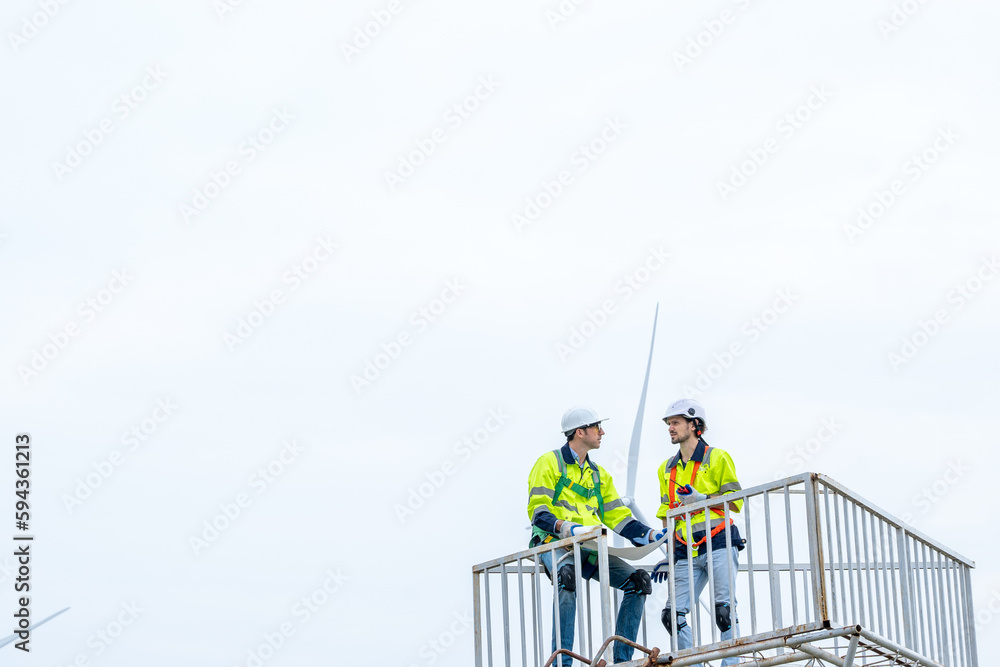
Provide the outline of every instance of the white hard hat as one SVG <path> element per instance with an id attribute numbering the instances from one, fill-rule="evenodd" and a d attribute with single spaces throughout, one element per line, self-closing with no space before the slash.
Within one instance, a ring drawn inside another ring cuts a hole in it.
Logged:
<path id="1" fill-rule="evenodd" d="M 703 424 L 706 422 L 705 411 L 701 404 L 691 399 L 680 399 L 671 404 L 668 408 L 663 418 L 665 421 L 671 417 L 676 416 L 682 416 L 688 419 L 701 419 Z"/>
<path id="2" fill-rule="evenodd" d="M 605 418 L 601 418 L 596 411 L 588 407 L 582 406 L 573 408 L 564 413 L 561 423 L 563 433 L 567 433 L 581 427 L 608 420 Z"/>

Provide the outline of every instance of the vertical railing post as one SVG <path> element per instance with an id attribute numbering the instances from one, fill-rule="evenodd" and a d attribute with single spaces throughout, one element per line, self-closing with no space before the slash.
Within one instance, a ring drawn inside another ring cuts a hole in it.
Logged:
<path id="1" fill-rule="evenodd" d="M 482 667 L 483 662 L 482 657 L 482 619 L 480 581 L 480 574 L 473 569 L 473 593 L 474 615 L 474 630 L 475 652 L 475 667 Z"/>
<path id="2" fill-rule="evenodd" d="M 751 528 L 752 518 L 751 513 L 752 499 L 759 496 L 755 496 L 745 498 L 743 507 L 744 511 L 744 523 L 746 535 L 746 549 L 748 565 L 747 567 L 748 575 L 751 618 L 751 635 L 755 635 L 757 631 L 756 606 L 755 576 L 752 551 L 753 543 L 753 539 L 751 533 Z"/>
<path id="3" fill-rule="evenodd" d="M 593 639 L 592 616 L 592 588 L 591 583 L 589 580 L 586 586 L 586 604 L 588 624 L 588 645 L 587 655 L 593 655 Z"/>
<path id="4" fill-rule="evenodd" d="M 613 634 L 611 597 L 610 592 L 610 584 L 607 529 L 602 526 L 598 540 L 598 554 L 601 597 L 602 629 L 602 644 Z"/>
<path id="5" fill-rule="evenodd" d="M 913 608 L 915 598 L 912 589 L 912 579 L 911 566 L 906 541 L 906 528 L 901 526 L 896 529 L 896 540 L 899 563 L 899 589 L 901 598 L 904 635 L 904 647 L 917 651 L 913 630 L 915 623 Z"/>
<path id="6" fill-rule="evenodd" d="M 975 618 L 973 612 L 973 604 L 971 582 L 971 572 L 968 567 L 962 566 L 962 574 L 965 602 L 967 611 L 966 618 L 966 627 L 969 657 L 971 667 L 978 667 L 978 656 L 977 651 Z"/>
<path id="7" fill-rule="evenodd" d="M 539 564 L 540 558 L 538 553 L 536 552 L 533 558 L 532 591 L 532 620 L 534 641 L 535 659 L 535 667 L 539 667 L 542 662 L 543 646 L 543 624 L 541 600 L 541 576 Z"/>
<path id="8" fill-rule="evenodd" d="M 575 589 L 577 617 L 576 621 L 577 625 L 576 638 L 576 642 L 579 647 L 581 652 L 586 643 L 586 633 L 588 630 L 585 615 L 585 610 L 580 598 L 583 591 L 583 581 L 582 572 L 583 566 L 582 551 L 579 542 L 573 542 L 573 556 L 575 576 Z"/>
<path id="9" fill-rule="evenodd" d="M 526 667 L 527 663 L 527 646 L 525 617 L 524 594 L 524 578 L 523 563 L 521 559 L 517 559 L 517 566 L 518 589 L 519 599 L 519 608 L 520 630 L 522 660 L 521 665 Z"/>
<path id="10" fill-rule="evenodd" d="M 553 546 L 550 552 L 550 561 L 551 565 L 550 572 L 553 594 L 553 634 L 555 638 L 554 650 L 558 650 L 562 647 L 561 628 L 561 611 L 559 603 L 560 592 L 559 585 L 559 576 L 558 574 L 561 564 L 558 558 L 557 550 Z"/>
<path id="11" fill-rule="evenodd" d="M 693 561 L 693 549 L 690 544 L 693 542 L 692 513 L 686 509 L 684 516 L 685 545 L 688 594 L 687 602 L 688 612 L 688 623 L 692 630 L 692 646 L 699 646 L 701 642 L 701 626 L 698 602 L 695 595 Z"/>
<path id="12" fill-rule="evenodd" d="M 676 546 L 675 541 L 676 535 L 674 519 L 667 519 L 671 532 L 667 542 L 668 546 L 668 607 L 670 611 L 670 625 L 673 630 L 670 634 L 670 649 L 673 653 L 678 650 L 677 612 L 676 593 L 676 569 L 675 550 Z"/>
<path id="13" fill-rule="evenodd" d="M 490 568 L 486 567 L 483 574 L 484 580 L 486 615 L 486 650 L 487 664 L 492 667 L 492 658 L 493 654 L 492 643 L 492 628 L 491 624 L 492 612 L 492 607 L 490 593 Z"/>
<path id="14" fill-rule="evenodd" d="M 932 548 L 930 552 L 933 570 L 932 582 L 935 590 L 935 605 L 939 622 L 939 633 L 941 644 L 939 661 L 943 664 L 954 664 L 950 655 L 951 651 L 949 632 L 949 622 L 943 571 L 943 555 L 936 548 Z"/>
<path id="15" fill-rule="evenodd" d="M 775 567 L 772 539 L 772 533 L 770 512 L 769 491 L 763 493 L 764 503 L 765 531 L 768 569 L 770 584 L 770 600 L 773 630 L 783 629 L 781 594 L 779 574 Z M 779 648 L 779 653 L 783 653 L 783 649 Z"/>
<path id="16" fill-rule="evenodd" d="M 810 560 L 814 606 L 814 619 L 828 625 L 830 619 L 826 595 L 826 585 L 824 556 L 822 546 L 822 532 L 819 505 L 817 495 L 816 474 L 811 474 L 805 481 L 805 494 Z"/>
<path id="17" fill-rule="evenodd" d="M 727 500 L 723 505 L 724 516 L 725 548 L 725 554 L 727 567 L 728 587 L 729 595 L 728 602 L 733 620 L 737 619 L 736 602 L 736 591 L 735 576 L 732 549 L 733 549 L 730 525 L 731 518 L 730 513 L 730 504 Z M 739 638 L 737 623 L 733 621 L 732 626 L 733 632 L 730 637 L 734 639 Z"/>
<path id="18" fill-rule="evenodd" d="M 794 551 L 794 537 L 792 527 L 792 521 L 790 491 L 787 478 L 783 486 L 784 496 L 787 552 L 789 567 L 790 590 L 792 609 L 792 625 L 799 625 L 797 587 L 795 578 L 796 570 Z"/>
<path id="19" fill-rule="evenodd" d="M 709 643 L 713 644 L 718 641 L 718 631 L 716 623 L 712 622 L 715 600 L 717 584 L 714 577 L 714 565 L 711 532 L 711 524 L 709 508 L 705 507 L 703 511 L 703 515 L 705 542 L 704 547 L 708 573 L 708 597 L 709 615 L 710 619 L 709 626 L 710 630 L 709 635 L 710 639 Z M 694 595 L 694 587 L 691 585 L 691 606 L 697 607 L 698 603 Z M 692 530 L 692 542 L 693 540 L 693 528 Z"/>
<path id="20" fill-rule="evenodd" d="M 752 500 L 758 496 L 749 496 L 743 499 L 743 525 L 746 529 L 747 575 L 747 579 L 750 583 L 750 634 L 753 635 L 757 634 L 757 593 L 754 586 L 753 555 L 753 538 L 750 533 L 750 524 L 752 523 L 750 513 Z"/>
<path id="21" fill-rule="evenodd" d="M 504 661 L 505 667 L 511 667 L 510 654 L 510 622 L 507 563 L 500 565 L 501 580 L 502 610 L 504 618 L 503 621 L 504 643 Z"/>

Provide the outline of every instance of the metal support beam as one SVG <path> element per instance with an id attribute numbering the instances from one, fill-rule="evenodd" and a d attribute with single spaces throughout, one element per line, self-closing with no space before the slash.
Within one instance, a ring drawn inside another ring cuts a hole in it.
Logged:
<path id="1" fill-rule="evenodd" d="M 851 626 L 846 628 L 814 631 L 797 634 L 787 634 L 764 640 L 749 640 L 745 639 L 731 640 L 722 643 L 723 648 L 710 651 L 693 652 L 689 648 L 680 655 L 672 654 L 660 659 L 661 663 L 668 664 L 672 667 L 684 667 L 688 665 L 696 665 L 706 661 L 726 658 L 749 654 L 770 649 L 789 648 L 799 649 L 803 646 L 812 642 L 847 636 L 858 632 L 857 626 Z"/>
<path id="2" fill-rule="evenodd" d="M 855 634 L 851 639 L 844 660 L 844 667 L 853 667 L 853 665 L 856 653 L 861 636 L 860 634 Z"/>
<path id="3" fill-rule="evenodd" d="M 798 646 L 798 650 L 814 657 L 820 659 L 837 667 L 844 667 L 844 660 L 826 651 L 808 644 L 803 644 Z"/>
<path id="4" fill-rule="evenodd" d="M 860 632 L 862 637 L 866 640 L 890 650 L 895 653 L 909 660 L 925 667 L 945 667 L 937 662 L 926 658 L 908 649 L 877 635 L 863 628 Z"/>

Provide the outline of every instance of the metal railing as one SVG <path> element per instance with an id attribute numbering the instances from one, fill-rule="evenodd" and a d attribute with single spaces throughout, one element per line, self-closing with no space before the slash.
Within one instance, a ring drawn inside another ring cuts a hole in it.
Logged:
<path id="1" fill-rule="evenodd" d="M 572 558 L 576 579 L 577 603 L 576 640 L 582 647 L 584 639 L 592 653 L 594 636 L 591 587 L 583 585 L 581 544 L 594 538 L 593 531 L 581 535 L 543 545 L 473 566 L 474 619 L 476 654 L 476 667 L 482 667 L 485 654 L 489 667 L 493 666 L 494 646 L 493 605 L 491 593 L 491 575 L 499 575 L 501 592 L 503 657 L 505 667 L 511 667 L 511 636 L 513 630 L 520 640 L 520 665 L 542 665 L 549 654 L 549 638 L 544 631 L 544 627 L 553 627 L 556 635 L 556 647 L 561 646 L 560 612 L 557 594 L 550 595 L 548 604 L 542 605 L 542 581 L 547 579 L 541 557 L 543 553 L 549 552 L 554 571 L 558 571 L 568 558 Z M 609 578 L 607 542 L 607 529 L 602 527 L 597 535 L 598 575 L 600 584 L 600 631 L 602 644 L 612 635 L 612 608 L 610 588 L 606 583 Z M 510 609 L 509 576 L 516 575 L 518 598 L 518 625 L 512 628 Z M 528 638 L 526 627 L 529 614 L 531 631 L 530 643 L 534 662 L 528 663 Z M 530 581 L 530 597 L 527 614 L 525 610 L 525 577 Z M 544 619 L 549 609 L 553 615 L 552 625 L 548 626 Z M 585 591 L 585 605 L 580 603 L 579 593 Z"/>
<path id="2" fill-rule="evenodd" d="M 712 651 L 733 651 L 733 646 L 764 646 L 760 641 L 794 633 L 816 633 L 833 628 L 860 626 L 863 639 L 919 663 L 963 667 L 978 667 L 970 575 L 974 563 L 910 527 L 823 474 L 805 473 L 671 510 L 667 519 L 688 518 L 710 506 L 720 509 L 727 523 L 733 518 L 746 544 L 735 569 L 728 558 L 725 576 L 734 595 L 733 616 L 739 619 L 738 638 L 722 643 L 712 604 L 718 584 L 710 567 L 700 606 L 692 600 L 687 618 L 693 633 L 693 649 L 679 650 L 676 632 L 669 637 L 659 622 L 643 623 L 638 644 L 670 646 L 669 656 L 675 661 Z M 513 665 L 542 667 L 550 655 L 553 627 L 560 647 L 559 610 L 539 555 L 548 551 L 555 562 L 571 558 L 576 566 L 576 646 L 596 664 L 601 657 L 611 660 L 607 639 L 612 636 L 617 605 L 611 602 L 617 591 L 608 585 L 607 532 L 603 528 L 595 540 L 598 565 L 599 615 L 592 614 L 592 584 L 581 579 L 581 544 L 594 537 L 583 535 L 523 551 L 473 566 L 476 666 Z M 675 534 L 664 543 L 671 566 L 667 586 L 656 586 L 647 603 L 658 622 L 660 607 L 674 595 L 678 576 L 692 577 L 694 564 L 687 558 L 674 561 Z M 828 636 L 835 651 L 849 647 L 843 631 Z M 776 661 L 786 662 L 785 648 L 773 647 Z M 712 545 L 709 539 L 700 548 L 712 563 Z M 511 599 L 516 588 L 517 614 L 511 614 Z M 741 512 L 733 512 L 732 502 L 743 500 Z M 727 530 L 726 549 L 733 546 Z M 593 656 L 594 644 L 604 650 Z M 651 570 L 652 563 L 634 565 Z M 668 660 L 666 652 L 656 663 Z"/>
<path id="3" fill-rule="evenodd" d="M 978 667 L 971 583 L 972 561 L 913 529 L 828 477 L 820 475 L 806 476 L 807 493 L 813 494 L 816 517 L 812 524 L 818 527 L 821 559 L 823 589 L 828 598 L 824 617 L 835 623 L 856 623 L 885 639 L 944 665 Z"/>

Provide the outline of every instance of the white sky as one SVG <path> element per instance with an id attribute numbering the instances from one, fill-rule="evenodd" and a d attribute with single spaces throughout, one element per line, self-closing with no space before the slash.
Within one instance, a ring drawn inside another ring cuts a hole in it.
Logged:
<path id="1" fill-rule="evenodd" d="M 426 645 L 471 609 L 470 566 L 523 548 L 527 474 L 536 457 L 560 444 L 558 418 L 571 404 L 589 404 L 612 417 L 597 461 L 608 466 L 629 443 L 656 304 L 661 306 L 636 496 L 649 517 L 656 511 L 655 466 L 671 453 L 661 411 L 737 340 L 745 352 L 700 395 L 711 420 L 708 441 L 731 452 L 745 487 L 806 470 L 823 472 L 977 562 L 972 586 L 979 610 L 1000 596 L 1000 566 L 987 498 L 997 467 L 1000 281 L 989 263 L 1000 250 L 996 198 L 1000 61 L 994 36 L 1000 10 L 985 1 L 925 3 L 891 35 L 879 30 L 894 2 L 585 2 L 554 29 L 545 15 L 557 2 L 472 3 L 444 0 L 344 3 L 245 1 L 220 18 L 213 2 L 56 4 L 12 0 L 4 11 L 0 268 L 2 438 L 32 434 L 33 615 L 73 609 L 34 634 L 31 657 L 5 647 L 9 664 L 68 665 L 80 658 L 103 665 L 247 664 L 247 652 L 287 620 L 297 631 L 267 665 L 346 664 L 391 649 L 402 665 L 431 665 Z M 196 555 L 188 540 L 241 492 L 252 501 L 226 531 Z M 403 523 L 394 507 L 449 461 L 455 473 Z M 297 600 L 323 584 L 331 570 L 347 580 L 306 623 L 292 612 Z M 452 446 L 484 424 L 492 408 L 510 416 L 479 452 L 460 456 Z M 117 449 L 121 465 L 71 512 L 64 499 Z M 577 352 L 561 355 L 558 348 L 609 298 L 616 309 Z M 402 334 L 409 344 L 359 393 L 350 379 Z M 511 219 L 563 172 L 567 185 L 534 221 L 519 229 Z M 203 210 L 186 222 L 182 210 L 231 161 L 240 169 Z M 88 639 L 133 601 L 144 611 L 110 647 Z M 275 289 L 282 299 L 249 338 L 234 346 L 225 339 Z M 179 406 L 133 451 L 121 439 L 166 399 Z M 675 57 L 725 10 L 731 20 L 694 61 L 679 67 Z M 392 20 L 349 62 L 342 45 L 391 4 Z M 894 366 L 889 356 L 937 313 L 943 323 L 910 360 Z M 394 189 L 384 176 L 433 135 L 444 140 Z M 830 418 L 843 425 L 832 441 L 796 468 L 789 459 Z M 301 449 L 272 484 L 251 477 L 293 439 Z M 969 469 L 927 509 L 915 500 L 956 462 Z M 770 146 L 766 161 L 724 199 L 719 188 L 745 160 Z M 301 283 L 287 274 L 317 249 L 317 238 L 339 246 Z M 473 636 L 467 630 L 433 665 L 471 665 Z M 747 332 L 781 293 L 791 293 L 792 306 L 759 336 Z M 31 376 L 19 369 L 69 326 L 76 333 Z M 859 209 L 887 200 L 895 179 L 897 191 L 885 214 L 849 239 Z M 636 291 L 620 287 L 655 251 L 670 255 Z M 426 326 L 419 315 L 451 283 L 459 295 Z M 1000 651 L 984 639 L 1000 626 L 992 620 L 980 629 L 980 664 L 996 664 Z M 14 457 L 8 445 L 0 495 L 13 505 Z M 79 144 L 87 155 L 68 173 L 54 165 Z M 578 151 L 603 133 L 612 139 L 592 161 Z M 0 607 L 13 609 L 12 581 L 0 570 Z M 465 119 L 448 110 L 478 90 L 481 98 Z M 243 143 L 270 125 L 278 130 L 258 151 Z M 915 169 L 911 158 L 928 150 L 935 163 Z M 139 86 L 127 115 L 119 98 Z M 99 314 L 80 303 L 104 298 Z"/>

